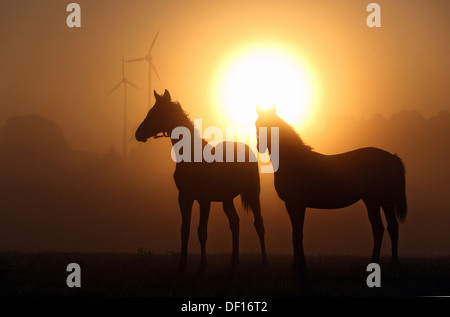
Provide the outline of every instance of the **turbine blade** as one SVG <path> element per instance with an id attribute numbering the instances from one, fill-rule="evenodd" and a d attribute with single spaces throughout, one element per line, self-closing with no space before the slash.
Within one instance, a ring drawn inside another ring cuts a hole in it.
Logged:
<path id="1" fill-rule="evenodd" d="M 159 75 L 153 63 L 152 62 L 151 66 L 155 73 L 158 79 L 161 80 Z"/>
<path id="2" fill-rule="evenodd" d="M 152 49 L 159 34 L 159 30 L 158 30 L 154 38 L 149 50 L 148 55 L 150 55 Z"/>
<path id="3" fill-rule="evenodd" d="M 140 88 L 131 82 L 127 80 L 126 82 L 132 86 L 137 89 L 141 89 Z"/>
<path id="4" fill-rule="evenodd" d="M 122 81 L 120 81 L 116 86 L 109 91 L 109 95 L 110 94 L 115 90 L 120 87 L 120 86 L 122 83 Z"/>
<path id="5" fill-rule="evenodd" d="M 125 78 L 125 61 L 123 56 L 122 61 L 122 78 Z"/>
<path id="6" fill-rule="evenodd" d="M 136 62 L 144 60 L 146 60 L 145 56 L 144 58 L 139 58 L 126 60 L 126 62 Z"/>

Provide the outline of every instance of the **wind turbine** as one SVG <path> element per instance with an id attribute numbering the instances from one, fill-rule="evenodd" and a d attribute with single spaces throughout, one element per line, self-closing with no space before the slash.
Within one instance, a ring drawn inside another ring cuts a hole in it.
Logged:
<path id="1" fill-rule="evenodd" d="M 151 44 L 148 52 L 147 55 L 141 58 L 132 59 L 125 61 L 128 62 L 137 62 L 145 60 L 148 62 L 148 106 L 150 107 L 152 104 L 152 92 L 151 85 L 152 69 L 155 73 L 156 77 L 160 80 L 160 77 L 152 61 L 152 59 L 151 52 L 154 46 L 154 45 L 159 33 L 159 30 L 158 30 Z"/>
<path id="2" fill-rule="evenodd" d="M 113 88 L 111 89 L 109 93 L 111 93 L 118 88 L 123 84 L 124 90 L 124 124 L 123 145 L 123 153 L 125 159 L 127 155 L 127 102 L 126 104 L 127 98 L 127 85 L 129 85 L 137 89 L 139 89 L 136 85 L 130 82 L 125 76 L 125 61 L 123 56 L 122 61 L 122 78 L 120 82 Z"/>

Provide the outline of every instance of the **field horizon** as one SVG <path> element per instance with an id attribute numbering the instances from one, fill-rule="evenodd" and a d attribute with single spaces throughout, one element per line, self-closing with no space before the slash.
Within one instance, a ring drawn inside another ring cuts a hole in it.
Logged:
<path id="1" fill-rule="evenodd" d="M 307 256 L 308 278 L 300 277 L 291 271 L 292 259 L 291 255 L 279 255 L 269 254 L 269 266 L 264 269 L 259 254 L 247 253 L 241 254 L 239 269 L 233 272 L 229 272 L 230 254 L 208 254 L 208 267 L 203 277 L 197 273 L 200 257 L 197 253 L 189 255 L 187 271 L 182 275 L 176 274 L 179 256 L 178 252 L 155 253 L 142 250 L 136 253 L 80 253 L 48 252 L 26 253 L 17 251 L 0 252 L 0 296 L 64 297 L 68 296 L 139 297 L 262 297 L 266 298 L 279 297 L 301 297 L 305 296 L 334 297 L 434 296 L 450 295 L 450 274 L 448 270 L 450 263 L 450 256 L 418 257 L 400 257 L 400 267 L 398 271 L 393 271 L 389 257 L 382 257 L 380 261 L 381 271 L 381 288 L 369 288 L 366 284 L 366 279 L 369 273 L 365 269 L 370 262 L 370 257 L 354 256 Z M 66 272 L 66 268 L 69 263 L 78 263 L 81 268 L 81 288 L 69 288 L 66 284 L 66 279 L 70 272 Z"/>

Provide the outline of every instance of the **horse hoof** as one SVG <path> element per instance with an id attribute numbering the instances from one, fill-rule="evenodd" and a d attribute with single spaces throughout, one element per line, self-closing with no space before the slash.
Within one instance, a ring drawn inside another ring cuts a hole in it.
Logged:
<path id="1" fill-rule="evenodd" d="M 200 276 L 204 275 L 205 272 L 207 267 L 207 263 L 201 263 L 199 268 L 198 273 Z"/>
<path id="2" fill-rule="evenodd" d="M 239 261 L 234 259 L 231 262 L 229 271 L 231 272 L 229 273 L 233 273 L 236 272 L 239 264 Z"/>
<path id="3" fill-rule="evenodd" d="M 263 267 L 264 269 L 268 268 L 269 265 L 267 257 L 263 257 L 262 262 Z"/>
<path id="4" fill-rule="evenodd" d="M 302 264 L 294 263 L 292 267 L 292 272 L 295 273 L 302 275 L 307 275 L 306 265 L 304 264 Z"/>
<path id="5" fill-rule="evenodd" d="M 187 263 L 183 262 L 179 264 L 178 270 L 178 274 L 181 275 L 185 272 L 187 267 Z"/>
<path id="6" fill-rule="evenodd" d="M 392 262 L 392 269 L 394 273 L 395 276 L 398 277 L 400 276 L 400 267 L 398 263 L 399 262 Z"/>

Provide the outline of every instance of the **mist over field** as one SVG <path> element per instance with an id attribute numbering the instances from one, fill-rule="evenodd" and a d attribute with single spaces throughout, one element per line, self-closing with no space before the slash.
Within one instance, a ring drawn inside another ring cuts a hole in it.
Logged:
<path id="1" fill-rule="evenodd" d="M 150 140 L 143 145 L 131 140 L 129 157 L 125 160 L 114 146 L 104 152 L 80 151 L 73 147 L 58 122 L 39 115 L 11 116 L 0 129 L 0 230 L 2 234 L 0 250 L 87 252 L 135 252 L 140 246 L 153 251 L 179 250 L 179 233 L 181 220 L 177 199 L 177 191 L 172 176 L 175 166 L 170 157 L 170 142 L 166 139 Z M 358 147 L 375 146 L 399 155 L 405 163 L 407 174 L 408 215 L 405 223 L 400 226 L 399 255 L 449 255 L 450 200 L 448 193 L 450 178 L 450 115 L 446 110 L 427 118 L 416 111 L 401 111 L 389 117 L 378 115 L 365 119 L 356 119 L 346 116 L 328 117 L 326 127 L 302 138 L 317 151 L 327 154 L 332 154 L 350 150 Z M 372 248 L 372 234 L 364 205 L 360 202 L 353 206 L 337 210 L 307 210 L 304 233 L 305 255 L 358 255 L 369 256 Z M 267 253 L 292 254 L 291 227 L 285 207 L 274 191 L 272 174 L 261 174 L 261 202 L 266 231 Z M 210 253 L 231 253 L 231 233 L 220 203 L 213 203 L 211 212 L 207 248 Z M 259 253 L 259 243 L 253 227 L 253 216 L 244 212 L 239 199 L 234 199 L 241 222 L 241 237 L 240 244 L 242 252 Z M 190 252 L 199 252 L 196 230 L 198 223 L 198 205 L 194 203 L 194 209 L 190 242 Z M 390 254 L 390 242 L 385 233 L 382 254 Z"/>

